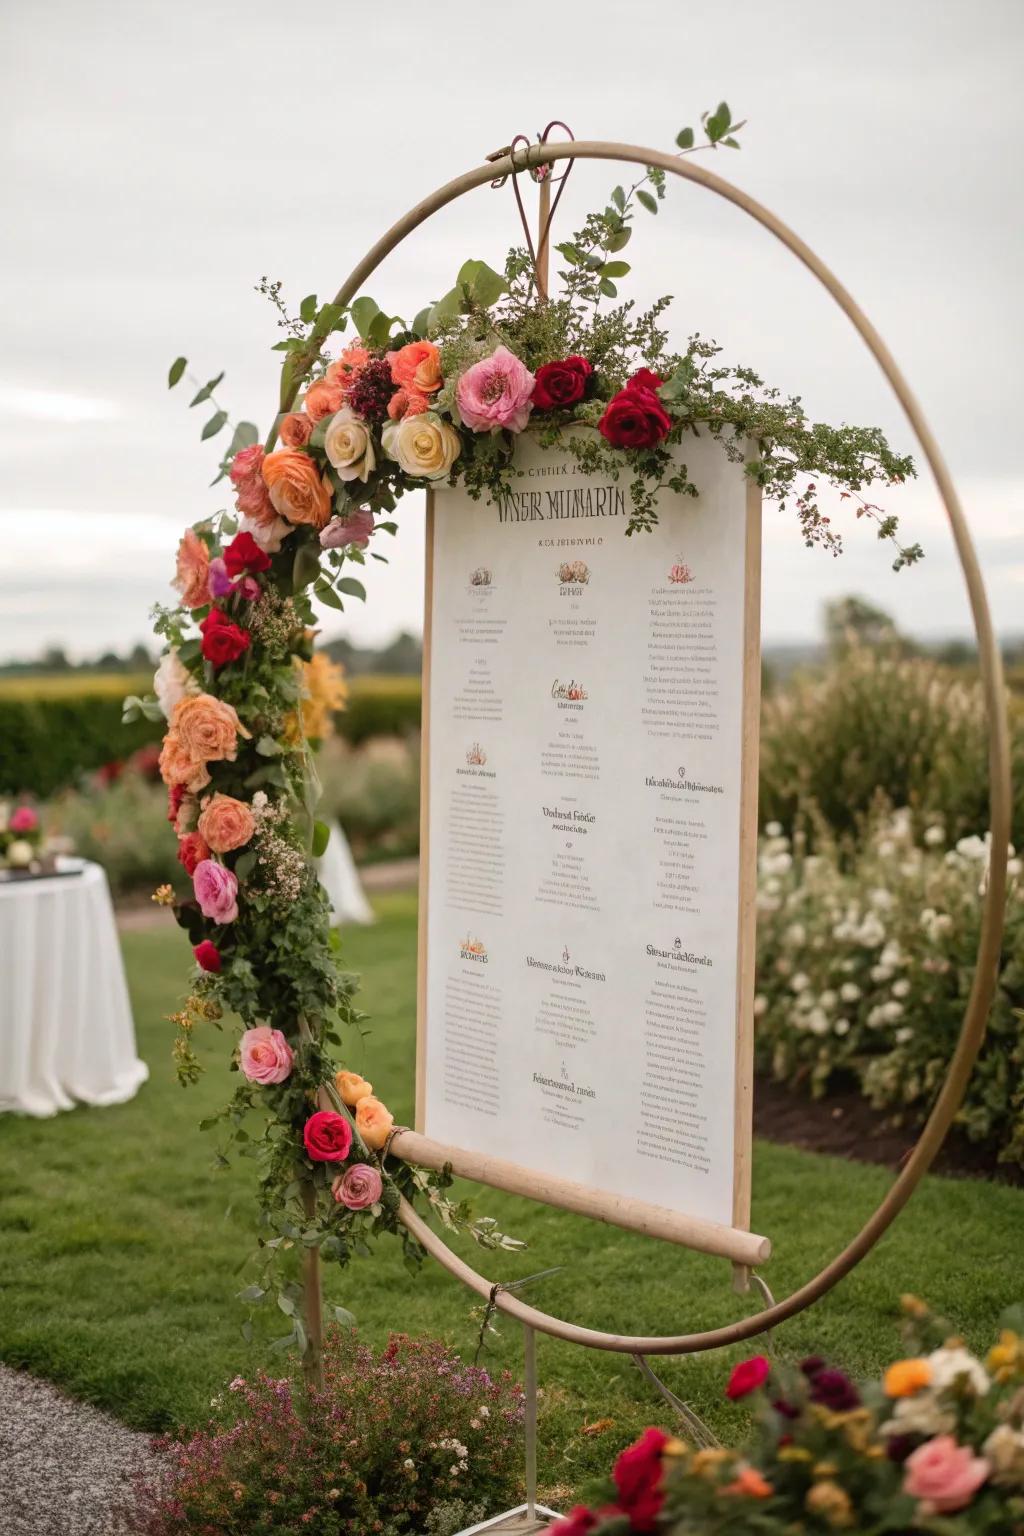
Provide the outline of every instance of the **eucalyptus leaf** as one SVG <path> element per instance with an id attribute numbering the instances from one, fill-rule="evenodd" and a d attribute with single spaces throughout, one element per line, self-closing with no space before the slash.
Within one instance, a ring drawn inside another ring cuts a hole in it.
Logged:
<path id="1" fill-rule="evenodd" d="M 366 590 L 362 583 L 354 577 L 343 577 L 337 583 L 338 590 L 346 594 L 364 601 L 366 600 Z"/>
<path id="2" fill-rule="evenodd" d="M 639 202 L 646 210 L 653 214 L 657 214 L 658 210 L 657 203 L 654 197 L 643 189 L 639 189 L 636 195 Z"/>
<path id="3" fill-rule="evenodd" d="M 695 139 L 694 130 L 689 127 L 683 129 L 677 134 L 676 143 L 679 148 L 685 150 L 693 147 Z"/>
<path id="4" fill-rule="evenodd" d="M 412 321 L 411 330 L 420 337 L 424 337 L 429 329 L 431 311 L 433 306 L 429 305 L 418 312 Z"/>
<path id="5" fill-rule="evenodd" d="M 213 392 L 226 376 L 223 371 L 218 375 L 203 385 L 190 402 L 190 408 L 204 402 L 210 398 Z"/>
<path id="6" fill-rule="evenodd" d="M 320 820 L 316 820 L 313 827 L 312 850 L 313 856 L 317 858 L 322 857 L 328 845 L 330 836 L 330 829 L 328 825 Z"/>
<path id="7" fill-rule="evenodd" d="M 632 228 L 626 225 L 608 240 L 606 247 L 608 251 L 613 253 L 623 249 L 630 239 L 632 234 Z"/>
<path id="8" fill-rule="evenodd" d="M 631 269 L 629 264 L 623 261 L 614 261 L 612 262 L 606 262 L 600 269 L 600 276 L 608 278 L 613 278 L 622 277 L 628 274 Z"/>
<path id="9" fill-rule="evenodd" d="M 222 410 L 216 412 L 206 423 L 201 433 L 201 440 L 206 440 L 218 434 L 227 422 L 227 413 Z"/>
<path id="10" fill-rule="evenodd" d="M 616 186 L 611 195 L 612 201 L 621 213 L 625 208 L 625 194 L 622 186 Z"/>
<path id="11" fill-rule="evenodd" d="M 316 578 L 320 571 L 320 561 L 319 546 L 305 540 L 297 546 L 292 571 L 293 590 L 297 592 L 309 585 Z"/>
<path id="12" fill-rule="evenodd" d="M 314 294 L 309 294 L 301 301 L 299 309 L 299 317 L 304 324 L 311 324 L 316 316 L 317 310 L 317 296 Z"/>
<path id="13" fill-rule="evenodd" d="M 313 589 L 314 595 L 317 600 L 334 609 L 344 611 L 344 604 L 331 584 L 325 577 L 321 580 L 317 581 Z"/>
<path id="14" fill-rule="evenodd" d="M 187 359 L 180 355 L 172 364 L 169 370 L 168 377 L 168 387 L 172 388 L 179 382 L 183 375 L 187 364 Z"/>

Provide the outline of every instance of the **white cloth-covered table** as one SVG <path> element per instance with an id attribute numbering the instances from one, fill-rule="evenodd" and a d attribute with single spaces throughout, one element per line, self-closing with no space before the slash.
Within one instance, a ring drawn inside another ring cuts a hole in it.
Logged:
<path id="1" fill-rule="evenodd" d="M 374 922 L 374 915 L 364 893 L 345 833 L 336 819 L 328 821 L 329 839 L 324 853 L 317 863 L 318 877 L 331 902 L 333 917 L 336 924 L 356 923 L 369 924 Z"/>
<path id="2" fill-rule="evenodd" d="M 135 1033 L 107 880 L 100 865 L 63 859 L 62 868 L 80 867 L 75 875 L 0 883 L 0 1110 L 45 1116 L 74 1107 L 75 1100 L 98 1107 L 130 1100 L 149 1074 L 136 1052 Z"/>

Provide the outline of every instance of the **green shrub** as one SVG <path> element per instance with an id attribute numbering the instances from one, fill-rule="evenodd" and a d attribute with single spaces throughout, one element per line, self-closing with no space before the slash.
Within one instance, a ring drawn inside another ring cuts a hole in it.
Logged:
<path id="1" fill-rule="evenodd" d="M 417 738 L 377 737 L 356 748 L 338 737 L 327 742 L 318 757 L 317 766 L 323 789 L 320 814 L 336 817 L 344 828 L 357 860 L 415 855 L 419 846 L 419 755 Z"/>
<path id="2" fill-rule="evenodd" d="M 161 740 L 163 724 L 142 719 L 129 726 L 121 725 L 122 699 L 126 694 L 151 692 L 150 677 L 72 675 L 47 677 L 26 676 L 0 680 L 0 795 L 30 793 L 42 799 L 81 780 L 82 775 L 127 758 L 139 747 Z M 335 717 L 338 732 L 355 746 L 375 736 L 408 736 L 419 731 L 421 688 L 420 678 L 369 675 L 351 680 L 348 708 Z"/>
<path id="3" fill-rule="evenodd" d="M 822 673 L 797 679 L 764 700 L 761 735 L 760 808 L 762 823 L 775 820 L 790 828 L 801 804 L 813 803 L 835 833 L 857 830 L 880 791 L 891 804 L 910 807 L 919 828 L 927 818 L 940 817 L 951 839 L 966 835 L 988 824 L 987 742 L 981 684 L 932 661 L 854 647 Z M 1024 762 L 1024 722 L 1019 704 L 1012 706 L 1016 758 Z M 1024 802 L 1019 774 L 1014 836 L 1024 842 Z"/>
<path id="4" fill-rule="evenodd" d="M 853 855 L 840 860 L 838 844 L 821 826 L 810 855 L 800 834 L 793 846 L 777 824 L 770 825 L 759 849 L 756 1046 L 759 1066 L 775 1077 L 823 1095 L 837 1077 L 852 1078 L 874 1105 L 918 1120 L 927 1113 L 942 1082 L 960 1030 L 975 963 L 988 852 L 986 840 L 972 835 L 949 847 L 943 826 L 936 820 L 917 840 L 908 809 L 873 818 Z M 986 1038 L 958 1118 L 969 1139 L 998 1146 L 1002 1160 L 1024 1164 L 1024 1025 L 1018 1012 L 1024 1005 L 1024 898 L 1021 861 L 1013 859 L 1003 956 Z"/>
<path id="5" fill-rule="evenodd" d="M 115 783 L 65 791 L 44 808 L 45 833 L 70 839 L 76 854 L 104 866 L 113 895 L 148 893 L 160 884 L 171 883 L 183 894 L 189 883 L 176 857 L 177 842 L 167 819 L 167 791 L 161 783 L 153 783 L 137 772 L 127 771 Z"/>

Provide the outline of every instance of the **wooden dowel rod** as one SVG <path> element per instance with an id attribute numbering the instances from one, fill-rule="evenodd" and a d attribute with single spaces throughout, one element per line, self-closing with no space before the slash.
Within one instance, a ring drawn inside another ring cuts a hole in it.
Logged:
<path id="1" fill-rule="evenodd" d="M 631 1230 L 750 1266 L 766 1262 L 772 1247 L 768 1238 L 655 1205 L 600 1191 L 553 1175 L 544 1174 L 504 1160 L 440 1143 L 408 1129 L 395 1135 L 390 1145 L 391 1153 L 409 1162 L 438 1170 L 448 1163 L 456 1175 Z"/>

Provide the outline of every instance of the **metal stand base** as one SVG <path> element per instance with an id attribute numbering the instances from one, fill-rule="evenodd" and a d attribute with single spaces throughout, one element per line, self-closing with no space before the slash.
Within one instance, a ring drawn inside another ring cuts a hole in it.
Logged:
<path id="1" fill-rule="evenodd" d="M 475 1536 L 483 1532 L 506 1533 L 510 1536 L 532 1536 L 547 1529 L 551 1521 L 560 1518 L 557 1512 L 535 1503 L 531 1514 L 528 1505 L 523 1504 L 508 1512 L 494 1517 L 459 1533 L 459 1536 Z"/>

